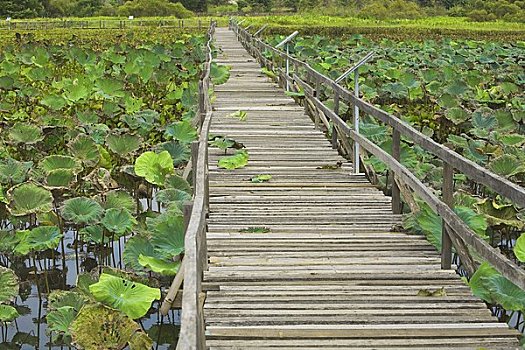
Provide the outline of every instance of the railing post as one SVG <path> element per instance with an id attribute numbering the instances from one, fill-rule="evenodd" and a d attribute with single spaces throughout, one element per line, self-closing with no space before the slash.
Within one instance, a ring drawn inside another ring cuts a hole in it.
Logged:
<path id="1" fill-rule="evenodd" d="M 321 86 L 321 82 L 319 76 L 315 75 L 315 86 L 314 97 L 315 97 L 320 100 L 321 98 L 321 90 L 320 92 Z M 314 118 L 315 128 L 318 129 L 320 128 L 320 120 L 319 113 L 317 112 L 314 113 Z"/>
<path id="2" fill-rule="evenodd" d="M 338 135 L 335 123 L 332 120 L 332 136 L 331 141 L 333 150 L 338 148 Z M 340 101 L 339 94 L 335 88 L 334 91 L 334 113 L 339 116 L 339 107 Z"/>
<path id="3" fill-rule="evenodd" d="M 392 210 L 394 214 L 402 214 L 402 209 L 400 191 L 399 187 L 395 179 L 396 175 L 394 171 L 391 171 L 392 200 Z M 392 142 L 392 155 L 395 160 L 400 161 L 400 133 L 397 129 L 393 129 Z"/>
<path id="4" fill-rule="evenodd" d="M 196 186 L 197 169 L 197 165 L 199 146 L 199 142 L 194 140 L 191 144 L 191 151 L 192 171 L 192 176 L 193 194 L 195 197 Z"/>
<path id="5" fill-rule="evenodd" d="M 203 82 L 201 79 L 198 84 L 199 94 L 198 106 L 198 110 L 200 121 L 200 126 L 202 126 L 206 115 L 204 111 L 205 111 L 205 95 L 208 91 L 205 91 Z"/>
<path id="6" fill-rule="evenodd" d="M 360 171 L 360 147 L 358 142 L 354 142 L 354 173 L 359 175 Z M 359 108 L 356 103 L 354 106 L 354 131 L 359 135 Z M 356 98 L 359 98 L 359 69 L 357 68 L 354 73 L 354 94 Z"/>
<path id="7" fill-rule="evenodd" d="M 454 187 L 453 178 L 454 170 L 451 165 L 444 161 L 443 164 L 443 179 L 442 190 L 443 202 L 449 206 L 450 208 L 454 207 L 453 199 Z M 441 264 L 441 269 L 450 269 L 452 260 L 452 244 L 451 239 L 449 233 L 450 227 L 449 229 L 444 221 L 442 221 L 442 241 Z"/>

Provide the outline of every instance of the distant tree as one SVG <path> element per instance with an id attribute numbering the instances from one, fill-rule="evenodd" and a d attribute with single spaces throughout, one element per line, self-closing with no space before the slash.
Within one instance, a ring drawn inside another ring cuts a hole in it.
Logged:
<path id="1" fill-rule="evenodd" d="M 45 14 L 44 3 L 40 0 L 0 0 L 0 16 L 6 18 L 4 17 L 21 18 L 30 18 L 42 16 Z"/>
<path id="2" fill-rule="evenodd" d="M 208 1 L 206 0 L 171 0 L 171 2 L 180 2 L 185 8 L 195 12 L 206 12 L 207 10 L 207 5 Z"/>
<path id="3" fill-rule="evenodd" d="M 121 15 L 127 16 L 131 15 L 139 17 L 154 16 L 175 16 L 179 18 L 185 18 L 193 16 L 193 13 L 185 8 L 181 3 L 172 3 L 167 0 L 133 0 L 127 2 L 118 8 L 117 12 Z"/>

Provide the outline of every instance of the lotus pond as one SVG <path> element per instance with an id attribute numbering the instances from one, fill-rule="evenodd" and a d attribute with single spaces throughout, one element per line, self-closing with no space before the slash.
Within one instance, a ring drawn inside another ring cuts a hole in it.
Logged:
<path id="1" fill-rule="evenodd" d="M 467 158 L 520 185 L 525 183 L 525 42 L 493 42 L 469 40 L 375 40 L 363 35 L 354 35 L 345 39 L 320 36 L 310 36 L 297 38 L 289 50 L 297 57 L 308 62 L 313 68 L 334 79 L 370 52 L 374 51 L 374 59 L 360 69 L 360 87 L 363 98 L 405 120 L 425 134 L 453 149 Z M 525 261 L 525 209 L 456 173 L 455 178 L 455 211 L 478 234 L 522 266 Z M 503 320 L 512 319 L 511 324 L 524 332 L 525 292 L 514 285 L 485 263 L 469 280 L 474 293 L 489 303 Z M 442 165 L 440 161 L 404 138 L 401 144 L 401 162 L 415 174 L 439 193 L 442 182 Z M 405 225 L 406 230 L 426 235 L 437 250 L 441 250 L 442 220 L 427 206 L 416 198 L 412 204 L 415 213 L 406 216 Z M 360 125 L 361 132 L 387 152 L 391 152 L 391 129 L 374 119 L 364 116 Z M 387 166 L 371 155 L 365 161 L 368 175 L 389 194 L 389 172 Z M 285 35 L 272 35 L 265 39 L 275 46 Z M 352 110 L 342 105 L 341 112 L 348 120 L 352 120 Z M 327 92 L 322 98 L 328 106 L 334 103 Z M 353 89 L 354 83 L 352 75 L 347 79 L 348 89 Z M 265 52 L 268 58 L 272 58 L 271 52 Z M 270 77 L 275 73 L 266 71 Z"/>
<path id="2" fill-rule="evenodd" d="M 189 144 L 198 137 L 193 121 L 197 110 L 198 83 L 205 57 L 205 34 L 162 31 L 149 36 L 143 33 L 102 31 L 71 35 L 65 32 L 19 34 L 2 41 L 3 49 L 0 58 L 0 320 L 1 329 L 0 349 L 61 349 L 68 348 L 101 349 L 163 349 L 174 348 L 177 340 L 179 315 L 177 310 L 162 318 L 158 311 L 163 292 L 179 269 L 183 251 L 184 225 L 182 203 L 191 198 L 191 185 L 180 175 L 189 158 Z M 216 83 L 224 82 L 229 76 L 227 68 L 214 65 L 212 74 Z"/>

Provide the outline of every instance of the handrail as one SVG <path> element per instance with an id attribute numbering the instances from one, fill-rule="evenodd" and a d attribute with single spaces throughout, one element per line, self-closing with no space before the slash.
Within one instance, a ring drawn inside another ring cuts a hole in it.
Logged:
<path id="1" fill-rule="evenodd" d="M 199 83 L 199 105 L 198 114 L 200 122 L 200 131 L 197 151 L 193 162 L 196 166 L 192 169 L 195 173 L 193 204 L 185 238 L 185 254 L 180 273 L 184 274 L 184 287 L 182 301 L 182 310 L 180 334 L 177 349 L 205 349 L 204 319 L 201 300 L 203 272 L 207 269 L 207 251 L 206 240 L 207 218 L 209 203 L 209 180 L 208 157 L 208 138 L 212 115 L 211 101 L 209 95 L 211 65 L 213 59 L 211 45 L 216 25 L 213 21 L 207 34 L 208 38 L 206 49 L 207 56 L 202 77 Z"/>
<path id="2" fill-rule="evenodd" d="M 489 171 L 418 131 L 407 123 L 361 99 L 333 80 L 318 72 L 308 64 L 282 51 L 276 49 L 239 27 L 232 21 L 231 26 L 247 49 L 255 55 L 264 66 L 276 69 L 282 79 L 300 85 L 304 90 L 306 99 L 318 110 L 318 115 L 323 115 L 333 123 L 343 144 L 350 139 L 378 158 L 394 171 L 393 187 L 397 187 L 397 181 L 403 182 L 426 202 L 442 218 L 444 225 L 443 235 L 442 268 L 450 268 L 451 242 L 465 264 L 466 271 L 472 274 L 477 267 L 476 263 L 470 256 L 467 246 L 472 247 L 474 251 L 491 264 L 505 277 L 521 288 L 525 290 L 525 270 L 491 246 L 470 229 L 453 211 L 452 195 L 453 191 L 452 168 L 466 175 L 471 180 L 484 185 L 503 196 L 509 198 L 518 206 L 525 207 L 525 188 Z M 443 199 L 441 199 L 404 166 L 400 163 L 399 148 L 401 135 L 410 138 L 417 145 L 441 159 L 444 165 Z M 393 128 L 393 156 L 389 154 L 351 128 L 337 113 L 339 99 L 353 106 L 357 106 L 363 112 Z M 288 76 L 281 67 L 275 67 L 275 62 L 264 57 L 263 51 L 267 51 L 283 60 L 289 60 L 296 68 L 293 77 Z M 336 112 L 325 106 L 319 98 L 321 86 L 333 89 Z M 299 67 L 303 68 L 316 86 L 311 86 L 296 76 Z M 400 199 L 393 199 L 393 207 L 398 206 Z"/>

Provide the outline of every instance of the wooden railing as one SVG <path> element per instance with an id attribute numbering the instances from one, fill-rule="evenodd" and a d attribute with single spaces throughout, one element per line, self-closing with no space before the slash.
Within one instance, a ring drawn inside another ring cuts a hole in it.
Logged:
<path id="1" fill-rule="evenodd" d="M 211 82 L 212 42 L 217 22 L 212 22 L 207 34 L 206 57 L 203 74 L 199 83 L 199 103 L 196 121 L 200 129 L 199 140 L 192 143 L 192 154 L 188 169 L 192 169 L 193 177 L 193 202 L 185 204 L 184 209 L 186 222 L 185 251 L 180 270 L 174 280 L 161 307 L 162 314 L 166 314 L 172 306 L 183 280 L 184 284 L 182 298 L 182 310 L 180 334 L 177 349 L 205 349 L 205 341 L 203 311 L 203 302 L 202 285 L 203 273 L 207 268 L 207 250 L 206 239 L 207 221 L 209 204 L 208 137 L 212 114 L 209 92 Z M 184 171 L 186 177 L 188 172 Z"/>
<path id="2" fill-rule="evenodd" d="M 67 20 L 33 20 L 23 21 L 19 20 L 13 21 L 0 21 L 0 30 L 46 30 L 63 28 L 74 29 L 123 29 L 141 27 L 181 28 L 205 29 L 209 22 L 200 19 L 196 20 L 170 19 L 112 19 L 90 20 Z"/>
<path id="3" fill-rule="evenodd" d="M 464 269 L 471 275 L 478 268 L 478 262 L 471 257 L 469 248 L 495 267 L 502 275 L 525 290 L 525 270 L 519 266 L 477 235 L 453 212 L 454 170 L 463 173 L 471 180 L 488 187 L 497 193 L 511 200 L 520 207 L 525 207 L 525 189 L 514 183 L 489 171 L 418 131 L 409 124 L 363 100 L 333 80 L 318 72 L 305 62 L 299 60 L 288 54 L 269 45 L 251 34 L 232 20 L 230 26 L 245 47 L 263 66 L 276 72 L 282 85 L 289 85 L 297 91 L 301 88 L 305 95 L 305 108 L 315 119 L 316 125 L 321 122 L 330 130 L 330 121 L 333 126 L 333 142 L 351 154 L 352 148 L 359 146 L 385 163 L 395 175 L 391 176 L 392 186 L 392 208 L 395 213 L 401 213 L 401 203 L 400 186 L 406 186 L 430 206 L 442 219 L 443 223 L 441 264 L 443 269 L 451 269 L 452 247 L 454 247 L 461 260 Z M 442 197 L 440 198 L 400 162 L 400 144 L 401 136 L 411 139 L 413 143 L 441 159 L 443 163 L 443 172 Z M 338 114 L 341 101 L 393 128 L 392 156 L 368 139 L 361 135 Z M 334 108 L 330 109 L 320 99 L 320 93 L 323 88 L 325 94 L 333 93 Z M 286 62 L 294 68 L 288 75 L 285 71 Z M 271 54 L 271 59 L 265 57 L 265 53 Z"/>

